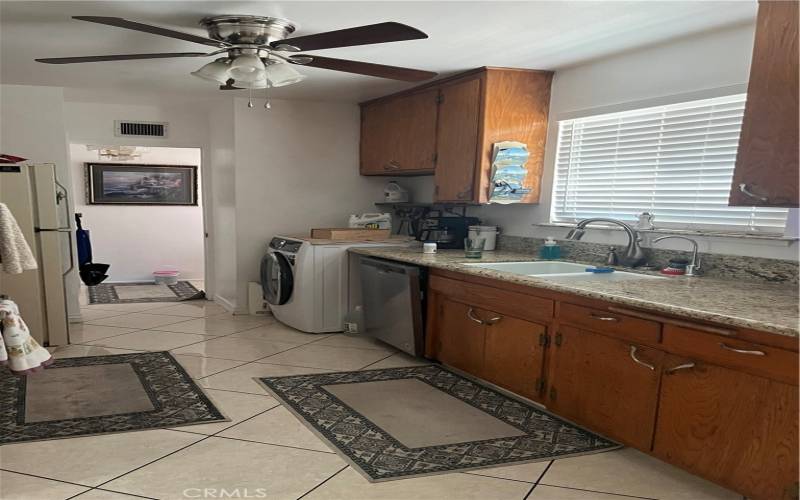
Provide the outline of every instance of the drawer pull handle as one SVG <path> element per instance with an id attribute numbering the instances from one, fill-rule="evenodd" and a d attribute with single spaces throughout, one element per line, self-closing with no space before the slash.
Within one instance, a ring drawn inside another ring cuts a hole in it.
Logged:
<path id="1" fill-rule="evenodd" d="M 600 315 L 596 313 L 590 313 L 590 317 L 592 317 L 592 318 L 600 321 L 617 322 L 619 321 L 619 319 L 615 317 L 607 316 Z"/>
<path id="2" fill-rule="evenodd" d="M 467 312 L 467 317 L 471 320 L 479 324 L 484 325 L 485 323 L 484 321 L 478 318 L 474 315 L 474 309 L 470 307 Z"/>
<path id="3" fill-rule="evenodd" d="M 503 319 L 503 316 L 496 316 L 485 321 L 485 323 L 489 325 L 493 325 Z"/>
<path id="4" fill-rule="evenodd" d="M 386 170 L 396 170 L 401 168 L 401 167 L 398 163 L 394 161 L 391 161 L 386 164 L 382 167 Z"/>
<path id="5" fill-rule="evenodd" d="M 691 362 L 687 363 L 686 363 L 664 370 L 668 374 L 672 374 L 680 370 L 689 369 L 695 367 L 695 363 Z"/>
<path id="6" fill-rule="evenodd" d="M 630 356 L 632 360 L 636 363 L 649 369 L 653 371 L 655 370 L 655 366 L 642 361 L 636 355 L 637 351 L 637 347 L 631 344 L 630 349 Z"/>
<path id="7" fill-rule="evenodd" d="M 727 350 L 737 353 L 742 354 L 761 356 L 765 356 L 767 354 L 763 351 L 755 350 L 749 350 L 739 349 L 729 346 L 724 343 L 719 343 L 720 347 Z"/>

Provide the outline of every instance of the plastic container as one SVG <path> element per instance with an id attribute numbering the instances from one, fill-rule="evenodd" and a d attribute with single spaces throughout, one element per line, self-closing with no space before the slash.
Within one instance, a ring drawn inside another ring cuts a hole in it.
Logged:
<path id="1" fill-rule="evenodd" d="M 489 226 L 473 225 L 468 227 L 469 232 L 468 237 L 471 239 L 476 239 L 483 238 L 485 242 L 483 251 L 493 251 L 496 247 L 496 237 L 499 232 L 497 226 Z"/>
<path id="2" fill-rule="evenodd" d="M 177 270 L 159 270 L 153 272 L 153 276 L 155 284 L 173 285 L 177 284 L 180 274 Z"/>
<path id="3" fill-rule="evenodd" d="M 543 259 L 552 260 L 559 259 L 561 255 L 561 249 L 556 240 L 551 237 L 548 237 L 543 245 L 540 250 L 540 255 Z"/>

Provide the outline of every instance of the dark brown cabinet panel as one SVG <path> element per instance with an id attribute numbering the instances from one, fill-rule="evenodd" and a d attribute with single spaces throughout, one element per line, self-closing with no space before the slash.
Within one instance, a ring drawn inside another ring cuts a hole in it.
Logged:
<path id="1" fill-rule="evenodd" d="M 798 474 L 798 387 L 746 373 L 681 357 L 670 355 L 665 360 L 661 388 L 658 420 L 653 449 L 655 455 L 669 462 L 744 494 L 749 498 L 770 500 L 796 498 Z"/>
<path id="2" fill-rule="evenodd" d="M 512 392 L 533 400 L 541 400 L 539 383 L 542 373 L 546 326 L 507 316 L 496 315 L 488 318 L 492 322 L 486 327 L 485 348 L 485 359 L 483 369 L 483 378 Z"/>
<path id="3" fill-rule="evenodd" d="M 798 1 L 760 1 L 748 89 L 748 93 L 730 198 L 730 206 L 764 206 L 797 207 L 799 176 L 798 156 L 800 147 L 798 140 L 798 93 L 800 89 L 798 83 Z"/>
<path id="4" fill-rule="evenodd" d="M 480 376 L 483 368 L 485 335 L 484 326 L 475 320 L 477 314 L 483 314 L 474 308 L 468 305 L 440 298 L 436 323 L 437 327 L 436 332 L 437 336 L 436 345 L 437 359 L 443 363 L 476 376 Z"/>
<path id="5" fill-rule="evenodd" d="M 443 86 L 440 91 L 439 115 L 437 149 L 437 163 L 435 173 L 435 197 L 437 201 L 448 202 L 472 201 L 476 170 L 480 108 L 481 79 L 475 78 L 451 85 Z"/>
<path id="6" fill-rule="evenodd" d="M 415 93 L 389 100 L 378 101 L 362 107 L 360 154 L 360 170 L 362 175 L 394 175 L 432 173 L 435 165 L 437 109 L 438 90 L 432 89 L 424 92 Z"/>
<path id="7" fill-rule="evenodd" d="M 588 331 L 567 326 L 560 326 L 551 348 L 549 387 L 547 394 L 547 405 L 557 413 L 611 438 L 640 449 L 650 449 L 656 414 L 661 363 L 664 352 Z"/>

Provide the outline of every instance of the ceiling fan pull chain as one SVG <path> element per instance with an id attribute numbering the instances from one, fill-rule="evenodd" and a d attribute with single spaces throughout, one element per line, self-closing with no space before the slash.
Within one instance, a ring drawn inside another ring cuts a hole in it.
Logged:
<path id="1" fill-rule="evenodd" d="M 252 100 L 252 88 L 249 88 L 248 91 L 248 105 L 247 103 L 248 108 L 253 108 L 254 106 Z"/>
<path id="2" fill-rule="evenodd" d="M 268 82 L 265 88 L 265 101 L 264 108 L 269 110 L 270 108 L 271 110 L 271 104 L 269 94 L 269 93 L 270 86 Z"/>

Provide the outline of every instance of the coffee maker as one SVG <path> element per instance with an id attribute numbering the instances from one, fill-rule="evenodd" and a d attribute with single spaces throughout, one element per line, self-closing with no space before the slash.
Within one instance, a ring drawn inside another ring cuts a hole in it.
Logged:
<path id="1" fill-rule="evenodd" d="M 464 249 L 464 239 L 468 236 L 469 226 L 480 224 L 480 220 L 475 217 L 459 216 L 436 216 L 422 219 L 416 239 L 425 242 L 432 242 L 436 243 L 438 248 L 443 249 Z"/>

